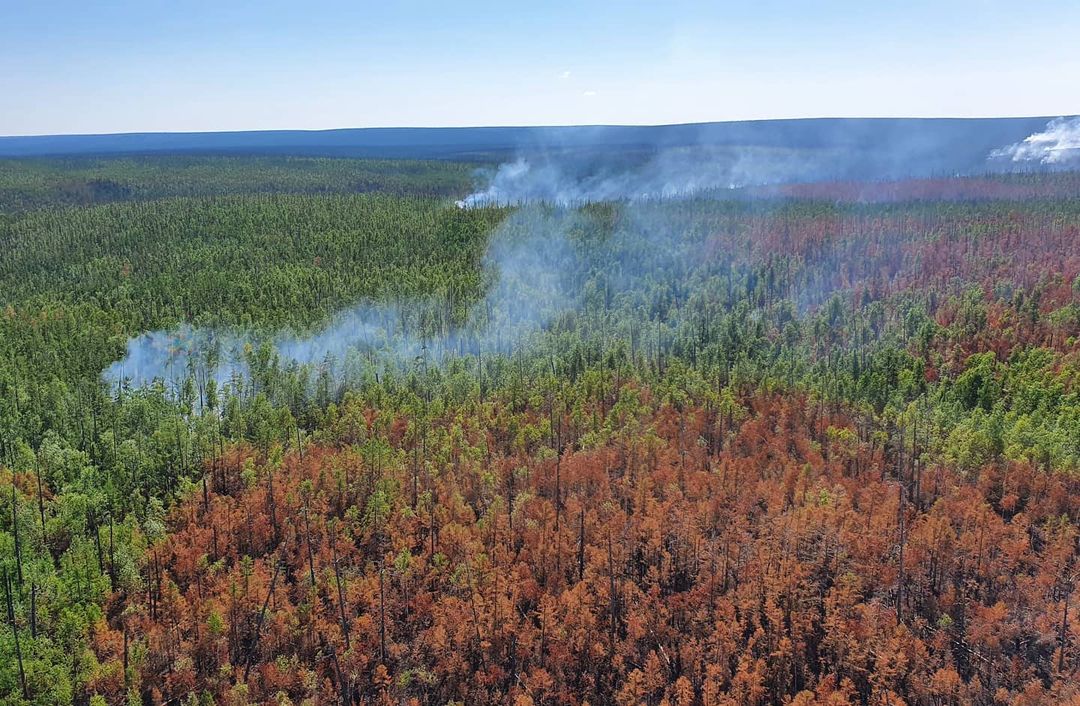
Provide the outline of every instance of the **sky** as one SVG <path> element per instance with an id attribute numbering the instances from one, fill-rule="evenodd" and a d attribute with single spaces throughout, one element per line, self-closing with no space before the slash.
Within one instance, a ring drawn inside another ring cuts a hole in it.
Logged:
<path id="1" fill-rule="evenodd" d="M 1075 0 L 757 0 L 753 1 L 465 0 L 454 2 L 419 0 L 261 0 L 0 0 L 0 135 L 410 126 L 644 124 L 797 117 L 956 116 L 1050 116 L 1080 113 L 1080 3 Z"/>

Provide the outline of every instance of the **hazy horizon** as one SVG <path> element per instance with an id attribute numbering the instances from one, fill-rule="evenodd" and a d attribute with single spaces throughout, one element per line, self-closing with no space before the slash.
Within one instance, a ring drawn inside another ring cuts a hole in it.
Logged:
<path id="1" fill-rule="evenodd" d="M 794 117 L 775 117 L 744 119 L 688 121 L 665 123 L 583 123 L 483 124 L 450 125 L 432 124 L 400 125 L 396 124 L 376 125 L 347 125 L 331 127 L 297 128 L 290 127 L 214 130 L 130 130 L 111 132 L 89 132 L 0 134 L 0 138 L 67 137 L 85 137 L 166 134 L 184 135 L 191 134 L 280 132 L 285 133 L 299 132 L 310 133 L 365 130 L 456 130 L 563 128 L 653 128 L 733 123 L 818 121 L 856 121 L 885 120 L 938 121 L 1051 119 L 1061 117 L 1076 117 L 1079 113 L 1057 113 L 1053 114 L 1022 114 L 961 116 L 949 115 L 886 115 L 876 116 L 854 115 L 817 115 Z"/>

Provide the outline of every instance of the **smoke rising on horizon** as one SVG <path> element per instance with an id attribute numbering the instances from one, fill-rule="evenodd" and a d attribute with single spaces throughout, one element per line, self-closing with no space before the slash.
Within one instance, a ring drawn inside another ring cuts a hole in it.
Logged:
<path id="1" fill-rule="evenodd" d="M 693 147 L 671 147 L 650 152 L 613 157 L 609 155 L 569 154 L 556 151 L 527 152 L 485 174 L 487 185 L 457 202 L 460 207 L 495 204 L 550 203 L 564 205 L 608 201 L 630 201 L 683 198 L 707 192 L 824 178 L 843 161 L 839 151 L 828 149 L 798 150 L 769 147 L 720 147 L 702 145 Z"/>
<path id="2" fill-rule="evenodd" d="M 1062 117 L 1050 121 L 1043 131 L 1032 134 L 1020 142 L 995 150 L 991 154 L 991 160 L 1005 160 L 1015 163 L 1035 163 L 1050 166 L 1080 165 L 1080 117 Z"/>
<path id="3" fill-rule="evenodd" d="M 481 173 L 482 187 L 458 202 L 460 207 L 533 203 L 577 204 L 593 202 L 683 198 L 706 193 L 718 193 L 745 188 L 839 180 L 871 182 L 900 179 L 984 174 L 988 171 L 1059 167 L 1080 158 L 1080 117 L 1053 119 L 1044 129 L 1018 142 L 1017 128 L 1027 125 L 1030 130 L 1042 124 L 1031 120 L 966 128 L 963 121 L 926 121 L 920 124 L 901 121 L 821 121 L 783 138 L 758 129 L 746 132 L 745 142 L 727 143 L 703 131 L 696 139 L 686 134 L 682 143 L 596 148 L 567 147 L 556 142 L 524 146 L 516 151 L 514 158 Z"/>

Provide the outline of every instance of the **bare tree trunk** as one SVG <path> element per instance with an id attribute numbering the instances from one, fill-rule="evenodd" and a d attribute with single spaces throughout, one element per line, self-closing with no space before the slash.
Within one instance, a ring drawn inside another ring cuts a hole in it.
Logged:
<path id="1" fill-rule="evenodd" d="M 12 628 L 15 649 L 17 660 L 21 689 L 24 700 L 29 700 L 24 667 L 22 656 L 18 630 L 15 617 L 12 589 L 10 578 L 5 570 L 4 575 L 4 584 L 6 597 L 8 617 Z"/>
<path id="2" fill-rule="evenodd" d="M 311 535 L 309 511 L 307 500 L 305 497 L 304 511 L 305 533 L 305 542 L 307 553 L 307 558 L 309 566 L 309 572 L 312 590 L 315 591 L 316 581 L 313 559 L 313 553 L 311 543 Z"/>
<path id="3" fill-rule="evenodd" d="M 46 528 L 45 515 L 43 501 L 43 489 L 41 476 L 40 461 L 35 465 L 36 469 L 36 472 L 38 503 L 39 514 L 40 518 L 43 542 L 45 542 L 46 534 Z"/>
<path id="4" fill-rule="evenodd" d="M 896 606 L 897 622 L 899 624 L 903 622 L 902 614 L 903 608 L 903 598 L 905 577 L 904 572 L 904 557 L 905 539 L 903 482 L 902 481 L 898 489 L 899 501 L 899 545 L 898 568 L 898 585 Z"/>
<path id="5" fill-rule="evenodd" d="M 22 557 L 17 510 L 17 497 L 14 472 L 13 471 L 12 476 L 11 494 L 12 500 L 12 521 L 14 544 L 14 550 L 17 568 L 17 576 L 20 587 L 23 582 L 23 576 Z"/>
<path id="6" fill-rule="evenodd" d="M 585 510 L 583 505 L 580 512 L 579 527 L 578 560 L 578 567 L 579 581 L 583 580 L 585 560 L 584 552 L 585 546 Z"/>
<path id="7" fill-rule="evenodd" d="M 255 651 L 257 647 L 261 631 L 265 618 L 269 603 L 273 595 L 277 580 L 281 567 L 281 561 L 275 559 L 275 566 L 268 592 L 260 611 L 256 624 L 253 638 L 251 646 L 248 650 L 245 658 L 244 681 L 247 683 Z"/>
<path id="8" fill-rule="evenodd" d="M 347 652 L 350 648 L 349 624 L 347 619 L 341 571 L 336 550 L 336 545 L 332 533 L 328 532 L 331 549 L 333 568 L 335 575 L 338 597 L 339 613 L 344 643 Z"/>
<path id="9" fill-rule="evenodd" d="M 381 566 L 379 575 L 380 591 L 380 661 L 385 665 L 386 657 L 386 632 L 385 609 L 385 568 Z"/>
<path id="10" fill-rule="evenodd" d="M 1063 604 L 1063 616 L 1059 636 L 1059 648 L 1058 671 L 1062 672 L 1064 668 L 1064 661 L 1066 640 L 1068 625 L 1068 604 L 1071 592 L 1065 594 Z"/>

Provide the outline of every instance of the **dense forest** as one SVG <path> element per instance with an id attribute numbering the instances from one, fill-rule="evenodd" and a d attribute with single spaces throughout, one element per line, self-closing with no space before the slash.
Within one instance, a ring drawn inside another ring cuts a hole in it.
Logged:
<path id="1" fill-rule="evenodd" d="M 1080 176 L 1073 173 L 799 185 L 607 203 L 455 206 L 474 187 L 475 167 L 458 163 L 267 157 L 159 157 L 8 160 L 0 171 L 0 557 L 4 618 L 0 637 L 0 703 L 20 704 L 629 704 L 717 706 L 721 704 L 1080 704 L 1080 345 Z M 240 342 L 224 375 L 222 339 Z M 139 350 L 149 332 L 165 349 Z M 162 375 L 131 376 L 138 362 Z"/>
<path id="2" fill-rule="evenodd" d="M 208 156 L 177 154 L 173 155 L 134 155 L 122 158 L 116 157 L 73 156 L 64 158 L 0 159 L 0 213 L 67 205 L 83 206 L 102 203 L 190 196 L 215 196 L 258 193 L 357 193 L 376 192 L 406 195 L 448 196 L 467 193 L 472 185 L 473 165 L 457 162 L 339 159 L 296 156 Z"/>

